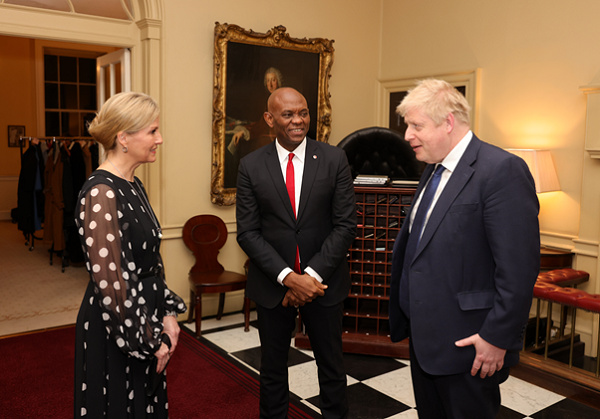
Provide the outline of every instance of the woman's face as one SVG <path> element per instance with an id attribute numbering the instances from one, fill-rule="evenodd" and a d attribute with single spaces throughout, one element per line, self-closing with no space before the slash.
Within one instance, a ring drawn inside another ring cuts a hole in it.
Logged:
<path id="1" fill-rule="evenodd" d="M 267 73 L 265 77 L 267 90 L 271 93 L 275 90 L 280 87 L 278 84 L 277 76 L 273 73 Z"/>
<path id="2" fill-rule="evenodd" d="M 127 134 L 127 145 L 129 157 L 134 159 L 140 163 L 148 163 L 156 161 L 156 153 L 158 146 L 164 142 L 159 131 L 159 118 L 157 118 L 151 125 L 132 134 Z"/>

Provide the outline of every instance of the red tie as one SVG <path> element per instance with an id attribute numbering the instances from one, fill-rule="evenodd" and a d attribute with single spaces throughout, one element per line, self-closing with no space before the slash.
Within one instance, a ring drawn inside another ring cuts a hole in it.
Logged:
<path id="1" fill-rule="evenodd" d="M 295 184 L 294 167 L 292 161 L 294 154 L 289 152 L 288 164 L 286 170 L 286 187 L 290 200 L 291 205 L 295 216 L 296 216 L 295 195 Z M 296 273 L 301 274 L 300 262 L 299 257 L 299 249 L 297 246 L 296 256 L 294 266 L 294 270 Z"/>

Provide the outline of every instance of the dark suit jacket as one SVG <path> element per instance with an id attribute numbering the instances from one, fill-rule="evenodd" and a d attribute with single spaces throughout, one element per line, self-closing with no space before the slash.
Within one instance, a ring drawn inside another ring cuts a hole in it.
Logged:
<path id="1" fill-rule="evenodd" d="M 435 375 L 455 374 L 470 371 L 475 354 L 474 347 L 458 348 L 453 342 L 477 333 L 489 343 L 508 350 L 505 359 L 505 367 L 518 363 L 518 352 L 522 346 L 523 332 L 532 300 L 532 288 L 539 272 L 539 254 L 540 250 L 538 216 L 539 206 L 532 177 L 523 160 L 501 149 L 486 143 L 474 136 L 451 176 L 431 214 L 412 262 L 404 261 L 404 253 L 409 234 L 409 221 L 404 222 L 394 246 L 390 303 L 391 340 L 398 341 L 410 336 L 420 365 L 427 373 Z M 410 263 L 409 271 L 410 321 L 399 308 L 399 285 L 404 263 Z M 428 165 L 424 171 L 416 197 L 433 170 L 433 165 Z"/>
<path id="2" fill-rule="evenodd" d="M 264 307 L 273 308 L 280 303 L 288 289 L 277 282 L 277 276 L 286 267 L 293 268 L 297 245 L 299 246 L 302 271 L 309 266 L 317 272 L 328 286 L 324 296 L 316 299 L 322 305 L 329 306 L 342 302 L 348 294 L 350 285 L 348 265 L 346 258 L 348 249 L 355 237 L 356 229 L 355 201 L 352 177 L 344 151 L 327 144 L 307 139 L 305 164 L 297 220 L 294 215 L 287 192 L 274 141 L 241 159 L 238 176 L 236 203 L 237 241 L 250 259 L 248 271 L 247 296 Z"/>

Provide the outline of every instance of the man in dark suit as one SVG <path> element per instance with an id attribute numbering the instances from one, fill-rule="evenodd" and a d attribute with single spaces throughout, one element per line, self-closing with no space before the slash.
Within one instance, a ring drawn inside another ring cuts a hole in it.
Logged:
<path id="1" fill-rule="evenodd" d="M 299 309 L 317 362 L 320 391 L 320 408 L 324 418 L 342 418 L 347 416 L 346 381 L 342 352 L 342 304 L 350 288 L 349 272 L 346 260 L 347 251 L 355 236 L 356 220 L 353 182 L 345 153 L 341 149 L 306 138 L 310 120 L 306 99 L 293 88 L 280 88 L 270 95 L 264 118 L 276 135 L 276 141 L 251 153 L 240 161 L 237 186 L 237 241 L 249 257 L 247 296 L 256 302 L 261 346 L 260 389 L 260 418 L 287 418 L 289 399 L 287 359 L 296 316 Z"/>
<path id="2" fill-rule="evenodd" d="M 523 160 L 476 137 L 469 128 L 469 105 L 463 96 L 447 82 L 432 79 L 420 82 L 404 99 L 397 110 L 408 125 L 405 137 L 415 152 L 418 160 L 428 163 L 419 184 L 411 211 L 404 223 L 394 245 L 390 305 L 390 324 L 392 342 L 410 338 L 411 373 L 419 417 L 435 419 L 450 418 L 483 419 L 496 417 L 500 407 L 499 384 L 508 378 L 509 367 L 516 364 L 532 299 L 533 286 L 539 272 L 539 206 L 532 177 Z"/>

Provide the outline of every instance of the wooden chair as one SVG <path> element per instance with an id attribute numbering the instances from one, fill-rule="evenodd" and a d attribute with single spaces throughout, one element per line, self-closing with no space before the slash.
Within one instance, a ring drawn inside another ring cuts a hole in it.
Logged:
<path id="1" fill-rule="evenodd" d="M 224 270 L 223 266 L 218 262 L 218 255 L 220 250 L 224 245 L 227 239 L 227 229 L 224 223 L 219 217 L 212 215 L 198 215 L 188 219 L 183 228 L 183 240 L 185 244 L 193 253 L 195 257 L 195 265 L 189 270 L 190 292 L 191 305 L 187 322 L 191 322 L 196 311 L 196 336 L 201 337 L 202 297 L 203 293 L 220 293 L 219 300 L 217 319 L 221 319 L 223 313 L 225 293 L 231 291 L 245 289 L 246 283 L 246 275 Z M 250 303 L 248 298 L 244 297 L 245 332 L 249 330 L 249 317 Z"/>

